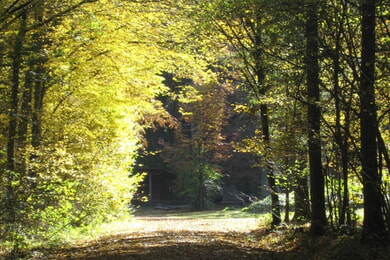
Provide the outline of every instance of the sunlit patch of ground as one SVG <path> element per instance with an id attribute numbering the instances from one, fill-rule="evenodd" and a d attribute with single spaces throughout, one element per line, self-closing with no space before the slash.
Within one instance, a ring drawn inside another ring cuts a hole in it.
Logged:
<path id="1" fill-rule="evenodd" d="M 187 219 L 171 217 L 136 217 L 135 220 L 128 224 L 127 229 L 132 231 L 141 232 L 168 231 L 174 232 L 191 231 L 207 231 L 214 232 L 218 231 L 225 232 L 249 232 L 259 228 L 259 220 L 255 218 L 245 218 L 223 219 Z"/>

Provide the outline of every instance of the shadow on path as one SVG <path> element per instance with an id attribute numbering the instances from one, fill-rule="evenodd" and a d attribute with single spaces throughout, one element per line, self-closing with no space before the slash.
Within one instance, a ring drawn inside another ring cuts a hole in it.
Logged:
<path id="1" fill-rule="evenodd" d="M 208 232 L 183 232 L 179 233 L 169 232 L 159 232 L 153 233 L 137 234 L 137 238 L 130 235 L 124 237 L 118 236 L 103 240 L 96 241 L 92 244 L 81 247 L 57 251 L 47 256 L 45 259 L 70 259 L 79 260 L 83 259 L 96 260 L 125 260 L 137 259 L 176 260 L 191 259 L 197 260 L 220 259 L 260 259 L 265 260 L 272 259 L 274 260 L 279 259 L 275 253 L 259 248 L 254 247 L 254 243 L 243 243 L 245 238 L 242 233 Z"/>

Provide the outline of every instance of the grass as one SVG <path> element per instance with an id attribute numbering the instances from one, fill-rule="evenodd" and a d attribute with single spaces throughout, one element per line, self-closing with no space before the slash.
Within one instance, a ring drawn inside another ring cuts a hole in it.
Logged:
<path id="1" fill-rule="evenodd" d="M 238 218 L 259 218 L 262 214 L 244 211 L 242 207 L 234 206 L 229 206 L 231 207 L 226 207 L 222 209 L 218 209 L 202 211 L 177 210 L 167 210 L 155 209 L 151 207 L 143 207 L 135 211 L 135 216 L 142 217 L 142 216 L 157 217 L 185 218 L 200 219 L 215 219 Z"/>

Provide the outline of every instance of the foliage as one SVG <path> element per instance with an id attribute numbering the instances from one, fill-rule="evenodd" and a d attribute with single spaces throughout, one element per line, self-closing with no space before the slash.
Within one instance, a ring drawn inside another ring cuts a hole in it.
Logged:
<path id="1" fill-rule="evenodd" d="M 228 110 L 224 104 L 224 100 L 229 92 L 229 86 L 219 85 L 213 77 L 215 75 L 210 72 L 211 79 L 206 78 L 193 86 L 187 87 L 185 94 L 179 98 L 180 110 L 180 116 L 178 126 L 175 132 L 176 142 L 172 144 L 165 143 L 162 155 L 177 176 L 175 188 L 179 198 L 193 204 L 198 209 L 205 209 L 211 205 L 219 189 L 219 180 L 221 177 L 217 164 L 226 157 L 223 150 L 218 147 L 223 145 L 222 128 L 227 116 Z"/>
<path id="2" fill-rule="evenodd" d="M 264 198 L 263 199 L 252 202 L 250 205 L 242 209 L 243 211 L 251 213 L 270 213 L 271 211 L 271 198 L 272 197 L 268 196 Z M 285 196 L 280 196 L 281 201 L 280 199 L 282 205 L 286 205 L 287 202 L 286 201 Z M 294 205 L 293 201 L 289 201 L 291 207 L 295 206 Z"/>
<path id="3" fill-rule="evenodd" d="M 6 148 L 3 159 L 16 156 L 17 168 L 1 173 L 1 199 L 5 206 L 13 199 L 12 208 L 2 214 L 2 232 L 7 233 L 3 239 L 10 242 L 15 255 L 29 240 L 51 240 L 62 231 L 75 226 L 84 226 L 111 220 L 129 213 L 129 203 L 141 176 L 131 174 L 131 167 L 134 162 L 144 126 L 148 127 L 153 119 L 165 121 L 159 101 L 153 99 L 165 90 L 159 72 L 173 68 L 172 64 L 184 59 L 173 51 L 162 54 L 161 49 L 150 36 L 162 37 L 154 26 L 151 17 L 156 23 L 164 10 L 154 11 L 154 3 L 146 6 L 136 2 L 126 4 L 113 1 L 83 1 L 76 3 L 62 2 L 58 9 L 51 9 L 50 4 L 32 5 L 24 9 L 27 15 L 23 18 L 29 26 L 24 39 L 19 38 L 23 51 L 18 61 L 12 54 L 11 46 L 16 39 L 18 27 L 11 24 L 0 33 L 11 37 L 1 39 L 1 45 L 7 47 L 8 55 L 2 52 L 1 61 L 18 63 L 19 72 L 14 65 L 13 83 L 7 79 L 12 71 L 2 66 L 2 113 L 1 120 L 6 124 L 8 119 L 5 113 L 8 109 L 8 86 L 19 83 L 14 100 L 22 104 L 25 93 L 30 95 L 31 105 L 14 107 L 27 124 L 26 131 L 18 133 L 25 143 L 15 140 L 19 148 L 13 156 Z M 1 134 L 2 147 L 6 146 L 9 129 L 3 128 Z M 41 24 L 33 18 L 45 15 L 48 20 Z M 27 76 L 30 69 L 32 75 L 37 75 L 32 84 Z M 4 223 L 16 212 L 11 224 Z M 21 129 L 23 124 L 19 122 L 17 127 Z M 8 161 L 4 160 L 4 169 Z M 93 5 L 88 2 L 98 2 Z"/>
<path id="4" fill-rule="evenodd" d="M 253 57 L 256 45 L 255 26 L 258 21 L 264 29 L 257 50 L 263 53 L 261 66 L 264 70 L 264 84 L 257 87 L 265 87 L 267 95 L 262 94 L 259 100 L 251 98 L 246 106 L 241 106 L 245 111 L 254 113 L 260 116 L 260 106 L 266 104 L 269 109 L 268 115 L 270 122 L 270 144 L 265 144 L 261 137 L 262 129 L 257 130 L 258 136 L 245 140 L 243 150 L 261 155 L 272 155 L 263 157 L 263 166 L 270 160 L 283 176 L 290 172 L 297 160 L 306 163 L 307 143 L 306 133 L 310 132 L 304 115 L 307 104 L 312 102 L 306 98 L 307 94 L 303 89 L 304 81 L 304 22 L 304 7 L 312 1 L 304 1 L 300 3 L 245 1 L 211 1 L 203 4 L 199 12 L 204 15 L 206 25 L 222 32 L 234 52 L 226 64 L 239 70 L 243 78 L 253 83 L 255 79 L 256 61 Z M 334 3 L 324 2 L 319 3 L 319 52 L 320 101 L 315 106 L 320 106 L 322 115 L 319 135 L 323 151 L 322 170 L 326 175 L 328 194 L 327 198 L 330 211 L 328 217 L 335 229 L 344 224 L 352 225 L 351 206 L 357 198 L 355 191 L 360 189 L 356 179 L 362 180 L 359 153 L 359 103 L 357 87 L 361 78 L 359 74 L 361 66 L 358 58 L 361 54 L 361 14 L 358 1 Z M 383 61 L 388 58 L 388 52 L 383 50 L 384 38 L 388 37 L 388 26 L 385 26 L 383 17 L 388 13 L 388 4 L 381 3 L 376 10 L 377 45 L 376 60 L 375 96 L 377 103 L 380 151 L 378 155 L 383 163 L 380 168 L 384 181 L 388 170 L 388 147 L 384 148 L 381 136 L 387 136 L 388 131 L 382 127 L 388 124 L 382 115 L 389 113 L 385 107 L 389 97 L 383 90 L 389 88 L 383 84 L 382 78 L 387 70 L 383 65 Z M 247 89 L 248 94 L 256 93 L 256 89 Z M 386 212 L 389 204 L 382 204 Z M 300 178 L 296 174 L 294 182 Z M 261 14 L 260 20 L 255 16 Z M 297 19 L 289 19 L 292 15 Z M 291 178 L 286 176 L 281 179 Z"/>
<path id="5" fill-rule="evenodd" d="M 246 138 L 239 148 L 258 157 L 256 164 L 268 168 L 272 190 L 295 191 L 296 197 L 302 185 L 301 198 L 294 201 L 306 201 L 309 136 L 318 141 L 316 151 L 321 157 L 316 174 L 325 177 L 325 190 L 328 219 L 333 230 L 356 224 L 355 211 L 362 203 L 367 208 L 377 202 L 376 213 L 366 212 L 365 218 L 371 217 L 380 220 L 366 222 L 365 228 L 384 219 L 390 223 L 389 188 L 389 102 L 389 3 L 382 1 L 375 6 L 372 1 L 319 1 L 313 17 L 318 17 L 318 36 L 314 39 L 319 48 L 313 53 L 307 48 L 306 58 L 314 54 L 315 58 L 306 68 L 311 69 L 318 60 L 318 98 L 313 102 L 304 86 L 310 82 L 305 79 L 305 48 L 315 44 L 305 44 L 305 10 L 313 1 L 288 2 L 284 1 L 145 1 L 70 0 L 64 1 L 18 1 L 4 0 L 0 12 L 0 195 L 0 240 L 13 257 L 31 241 L 56 239 L 56 235 L 69 228 L 104 222 L 126 215 L 129 210 L 128 204 L 142 175 L 132 174 L 134 161 L 144 142 L 144 133 L 158 126 L 175 133 L 174 141 L 160 144 L 165 148 L 160 152 L 177 176 L 176 193 L 202 210 L 218 191 L 222 172 L 221 165 L 235 151 L 222 133 L 232 111 L 229 98 L 237 86 L 247 93 L 247 103 L 236 108 L 243 113 L 259 117 L 264 124 L 253 129 L 254 138 Z M 375 178 L 377 188 L 362 201 L 361 192 L 367 193 L 367 167 L 371 163 L 378 171 L 370 172 Z M 308 106 L 322 114 L 314 132 L 305 116 Z M 371 18 L 371 46 L 365 47 L 361 38 L 366 38 L 368 30 L 361 26 L 366 17 Z M 187 80 L 175 90 L 164 84 L 166 73 L 173 75 L 174 81 Z M 167 107 L 166 98 L 179 107 L 174 115 Z M 371 4 L 373 16 L 367 14 L 363 4 Z M 371 147 L 370 160 L 360 154 Z M 311 187 L 312 191 L 323 189 L 322 183 Z M 366 101 L 364 86 L 371 92 Z M 364 105 L 368 105 L 372 112 L 367 114 Z M 366 127 L 374 127 L 368 131 L 361 131 Z M 363 123 L 369 117 L 372 123 Z M 374 61 L 361 63 L 368 58 Z"/>

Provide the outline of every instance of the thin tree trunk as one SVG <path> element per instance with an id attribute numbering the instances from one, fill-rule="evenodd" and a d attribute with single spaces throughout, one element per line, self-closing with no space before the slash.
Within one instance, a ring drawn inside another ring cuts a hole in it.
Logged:
<path id="1" fill-rule="evenodd" d="M 267 160 L 266 164 L 267 176 L 268 183 L 271 195 L 272 226 L 280 225 L 281 221 L 280 204 L 279 199 L 279 195 L 277 190 L 276 179 L 273 169 L 272 163 L 268 157 L 267 159 L 267 154 L 265 154 L 265 159 Z M 268 151 L 270 143 L 269 127 L 268 114 L 268 110 L 267 105 L 263 104 L 260 106 L 261 111 L 262 133 L 262 138 Z"/>
<path id="2" fill-rule="evenodd" d="M 268 113 L 268 108 L 267 104 L 262 103 L 260 106 L 260 110 L 262 133 L 262 139 L 265 145 L 265 155 L 267 175 L 268 183 L 271 195 L 272 226 L 278 225 L 281 223 L 281 219 L 279 197 L 277 190 L 276 179 L 273 169 L 273 166 L 271 160 L 268 156 L 267 152 L 270 148 L 269 120 Z M 257 84 L 254 89 L 259 97 L 262 98 L 266 96 L 266 87 L 264 83 L 265 79 L 264 69 L 263 64 L 263 53 L 261 45 L 261 33 L 262 33 L 260 12 L 258 12 L 256 21 L 254 42 L 255 48 L 254 54 L 255 62 L 255 72 Z"/>
<path id="3" fill-rule="evenodd" d="M 35 38 L 37 38 L 35 43 L 36 47 L 34 51 L 39 55 L 35 60 L 36 66 L 35 74 L 36 72 L 35 82 L 33 92 L 33 100 L 32 123 L 32 138 L 31 142 L 33 147 L 36 148 L 40 145 L 41 141 L 41 120 L 43 105 L 43 101 L 45 93 L 46 88 L 45 84 L 47 80 L 46 70 L 44 66 L 47 62 L 47 58 L 44 52 L 43 47 L 45 43 L 45 36 L 43 32 L 38 32 Z M 35 10 L 34 14 L 36 22 L 39 23 L 43 22 L 43 15 L 44 6 L 38 6 Z"/>
<path id="4" fill-rule="evenodd" d="M 345 224 L 346 224 L 350 226 L 352 225 L 350 208 L 349 201 L 349 185 L 348 168 L 349 170 L 348 163 L 348 143 L 344 142 L 341 148 L 341 162 L 342 166 L 343 184 L 343 193 L 342 206 L 340 216 L 340 225 Z"/>
<path id="5" fill-rule="evenodd" d="M 335 52 L 333 56 L 333 74 L 334 92 L 333 94 L 335 102 L 335 116 L 336 114 L 335 123 L 335 139 L 337 144 L 339 148 L 341 163 L 341 172 L 340 185 L 342 179 L 342 186 L 339 187 L 340 192 L 342 191 L 340 198 L 342 198 L 340 205 L 339 221 L 339 225 L 346 224 L 351 225 L 349 209 L 348 177 L 348 139 L 346 130 L 343 134 L 343 129 L 341 125 L 341 106 L 340 102 L 341 96 L 341 90 L 339 80 L 340 70 L 341 72 L 340 63 L 340 33 L 336 37 L 336 45 Z M 346 124 L 348 124 L 348 113 L 346 113 L 345 120 Z"/>
<path id="6" fill-rule="evenodd" d="M 286 197 L 285 210 L 285 216 L 284 220 L 286 223 L 290 223 L 290 190 L 291 189 L 287 188 L 285 193 Z"/>
<path id="7" fill-rule="evenodd" d="M 197 169 L 196 169 L 198 176 L 198 181 L 197 185 L 198 185 L 197 197 L 195 205 L 197 210 L 201 210 L 201 211 L 205 209 L 205 192 L 204 181 L 205 183 L 204 176 L 204 166 L 203 168 L 202 165 Z"/>
<path id="8" fill-rule="evenodd" d="M 268 183 L 271 195 L 271 200 L 272 222 L 273 226 L 281 224 L 281 218 L 279 197 L 276 182 L 276 178 L 273 170 L 273 166 L 271 161 L 268 157 L 267 152 L 265 154 L 267 177 Z M 261 120 L 262 132 L 262 139 L 265 143 L 266 151 L 269 149 L 270 143 L 269 125 L 268 114 L 268 108 L 266 104 L 261 104 L 260 107 Z M 257 74 L 259 82 L 264 82 L 264 77 L 263 70 L 262 66 L 257 66 Z M 260 89 L 260 93 L 262 96 L 265 95 L 264 87 Z M 256 61 L 260 63 L 260 60 Z"/>
<path id="9" fill-rule="evenodd" d="M 38 76 L 34 85 L 33 98 L 34 103 L 32 115 L 32 138 L 31 142 L 33 147 L 36 148 L 40 145 L 41 141 L 41 118 L 43 106 L 43 100 L 45 92 L 45 80 L 46 82 L 45 75 L 45 70 L 43 67 L 44 61 L 40 61 L 39 63 L 39 67 L 36 72 Z"/>

